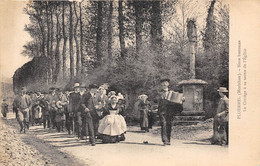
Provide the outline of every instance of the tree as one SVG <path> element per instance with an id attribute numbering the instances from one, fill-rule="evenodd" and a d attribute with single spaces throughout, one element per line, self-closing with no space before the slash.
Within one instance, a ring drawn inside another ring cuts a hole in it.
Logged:
<path id="1" fill-rule="evenodd" d="M 74 29 L 74 38 L 76 45 L 76 73 L 78 77 L 81 73 L 81 60 L 80 47 L 77 35 L 77 31 L 79 19 L 77 12 L 76 3 L 75 0 L 73 3 L 74 7 L 74 11 L 76 18 L 75 17 L 76 21 Z"/>
<path id="2" fill-rule="evenodd" d="M 98 1 L 97 4 L 98 5 L 97 8 L 97 20 L 96 37 L 96 48 L 97 66 L 101 65 L 103 58 L 102 44 L 103 34 L 102 30 L 103 14 L 102 15 L 103 3 L 105 2 L 101 1 Z"/>
<path id="3" fill-rule="evenodd" d="M 125 33 L 124 22 L 125 18 L 124 20 L 123 9 L 123 3 L 122 1 L 118 1 L 118 16 L 119 32 L 119 37 L 120 45 L 121 53 L 121 57 L 123 60 L 126 56 L 125 40 Z"/>
<path id="4" fill-rule="evenodd" d="M 66 52 L 67 40 L 66 28 L 65 23 L 65 17 L 67 2 L 63 1 L 62 4 L 62 26 L 63 42 L 63 49 L 62 53 L 63 57 L 63 66 L 62 64 L 63 70 L 62 69 L 63 74 L 63 79 L 66 78 L 67 68 L 66 64 L 67 58 Z"/>
<path id="5" fill-rule="evenodd" d="M 61 82 L 60 81 L 62 78 L 63 60 L 63 57 L 61 53 L 60 55 L 60 49 L 61 33 L 61 28 L 60 24 L 59 17 L 61 13 L 59 9 L 59 5 L 61 4 L 57 3 L 55 5 L 55 9 L 56 25 L 56 40 L 55 57 L 55 61 L 53 62 L 57 63 L 54 65 L 56 65 L 53 78 L 54 83 L 58 82 L 57 81 Z"/>
<path id="6" fill-rule="evenodd" d="M 82 11 L 82 2 L 79 2 L 79 11 L 80 9 L 79 13 L 80 29 L 80 52 L 81 56 L 80 54 L 81 60 L 81 74 L 83 74 L 87 71 L 85 71 L 83 66 L 84 60 L 83 45 L 83 41 L 84 43 L 83 38 L 83 26 Z"/>
<path id="7" fill-rule="evenodd" d="M 72 2 L 69 2 L 69 6 L 70 10 L 68 11 L 70 11 L 69 18 L 69 42 L 70 58 L 70 78 L 73 79 L 75 75 L 75 71 L 74 58 L 73 43 L 73 15 Z"/>
<path id="8" fill-rule="evenodd" d="M 209 51 L 210 48 L 215 45 L 216 37 L 216 25 L 214 19 L 214 6 L 216 2 L 216 0 L 212 0 L 210 6 L 208 10 L 208 13 L 206 21 L 206 27 L 204 39 L 204 47 L 205 51 Z"/>
<path id="9" fill-rule="evenodd" d="M 142 47 L 142 36 L 141 32 L 142 34 L 143 22 L 143 12 L 144 2 L 142 1 L 135 1 L 133 2 L 135 13 L 134 12 L 135 16 L 135 28 L 136 44 L 136 50 L 137 56 L 138 56 Z"/>
<path id="10" fill-rule="evenodd" d="M 152 3 L 151 16 L 151 48 L 155 49 L 159 54 L 161 52 L 162 44 L 162 27 L 161 10 L 161 2 L 159 1 L 154 1 L 150 3 Z"/>
<path id="11" fill-rule="evenodd" d="M 107 29 L 108 35 L 107 33 L 108 39 L 107 49 L 108 51 L 108 59 L 111 59 L 112 57 L 112 41 L 113 43 L 112 34 L 113 31 L 112 24 L 113 8 L 113 1 L 111 1 L 109 2 L 109 6 L 108 21 Z"/>

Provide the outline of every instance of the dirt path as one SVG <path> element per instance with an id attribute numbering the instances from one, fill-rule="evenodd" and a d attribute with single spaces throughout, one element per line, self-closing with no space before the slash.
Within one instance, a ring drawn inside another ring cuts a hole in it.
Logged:
<path id="1" fill-rule="evenodd" d="M 53 130 L 45 130 L 40 126 L 33 126 L 27 134 L 22 134 L 22 141 L 31 146 L 44 156 L 44 162 L 47 158 L 48 164 L 61 165 L 98 165 L 112 166 L 133 165 L 171 165 L 175 164 L 196 165 L 209 165 L 218 163 L 222 165 L 220 158 L 224 158 L 227 156 L 228 148 L 219 146 L 214 146 L 209 144 L 209 141 L 201 140 L 194 140 L 190 133 L 185 133 L 192 138 L 189 140 L 182 140 L 172 139 L 172 146 L 163 146 L 161 140 L 159 133 L 158 135 L 159 128 L 155 127 L 150 133 L 144 133 L 140 132 L 138 127 L 133 126 L 128 127 L 128 131 L 126 134 L 126 140 L 123 142 L 115 144 L 102 144 L 99 142 L 94 147 L 87 144 L 86 140 L 82 140 L 78 141 L 77 138 L 66 133 L 58 133 Z M 148 144 L 143 144 L 143 141 L 148 141 Z M 205 137 L 205 133 L 201 135 Z"/>
<path id="2" fill-rule="evenodd" d="M 37 133 L 32 132 L 28 132 L 25 134 L 20 134 L 18 130 L 18 124 L 14 118 L 14 115 L 10 112 L 7 117 L 9 119 L 4 119 L 0 117 L 0 158 L 0 166 L 15 166 L 19 165 L 26 166 L 37 166 L 41 165 L 52 166 L 56 165 L 60 166 L 69 165 L 85 165 L 78 160 L 71 156 L 60 151 L 55 148 L 50 144 L 46 144 L 45 141 L 40 139 L 36 137 Z"/>

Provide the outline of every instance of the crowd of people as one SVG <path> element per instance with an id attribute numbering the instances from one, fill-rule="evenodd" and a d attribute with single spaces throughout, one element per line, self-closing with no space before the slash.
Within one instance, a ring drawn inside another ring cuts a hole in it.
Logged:
<path id="1" fill-rule="evenodd" d="M 99 86 L 92 84 L 87 88 L 82 86 L 78 83 L 75 83 L 72 92 L 68 91 L 63 91 L 57 88 L 50 88 L 48 95 L 40 92 L 28 93 L 25 87 L 23 87 L 15 98 L 13 104 L 13 109 L 16 115 L 16 117 L 20 125 L 20 131 L 25 133 L 26 129 L 29 129 L 29 124 L 34 125 L 43 125 L 43 128 L 55 129 L 59 132 L 67 130 L 68 134 L 75 134 L 80 139 L 84 139 L 84 137 L 88 136 L 90 145 L 95 146 L 95 141 L 97 138 L 102 139 L 102 142 L 107 143 L 113 143 L 126 140 L 124 134 L 126 132 L 125 111 L 125 99 L 123 95 L 114 91 L 106 92 L 108 87 L 106 84 Z"/>
<path id="2" fill-rule="evenodd" d="M 96 139 L 101 139 L 103 143 L 114 143 L 126 140 L 125 139 L 125 134 L 127 130 L 127 125 L 125 120 L 126 116 L 126 99 L 120 92 L 112 91 L 107 92 L 108 88 L 107 83 L 100 86 L 91 83 L 87 88 L 76 82 L 73 87 L 73 91 L 63 91 L 60 89 L 52 87 L 47 94 L 39 92 L 28 93 L 27 89 L 24 87 L 20 89 L 13 102 L 13 110 L 20 125 L 20 132 L 26 132 L 30 125 L 43 125 L 43 128 L 55 129 L 59 132 L 67 130 L 68 134 L 75 134 L 80 139 L 84 139 L 88 138 L 89 145 L 96 146 Z M 160 84 L 161 90 L 158 94 L 155 100 L 158 104 L 155 113 L 151 103 L 145 93 L 138 96 L 138 102 L 135 103 L 140 113 L 140 128 L 145 132 L 149 132 L 154 122 L 154 115 L 158 113 L 160 121 L 162 142 L 165 146 L 170 145 L 173 116 L 179 115 L 182 110 L 182 102 L 185 101 L 185 97 L 182 98 L 180 103 L 176 103 L 169 100 L 169 95 L 171 95 L 173 91 L 169 90 L 169 79 L 161 79 Z M 218 90 L 221 97 L 218 107 L 213 126 L 214 132 L 211 142 L 213 144 L 219 144 L 221 145 L 228 144 L 228 99 L 226 95 L 227 89 L 221 86 Z M 2 108 L 2 112 L 5 118 L 8 107 L 3 101 Z"/>

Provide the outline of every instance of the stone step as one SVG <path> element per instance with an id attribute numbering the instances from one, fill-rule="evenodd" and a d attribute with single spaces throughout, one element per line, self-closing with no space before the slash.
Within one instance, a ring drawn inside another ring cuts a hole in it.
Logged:
<path id="1" fill-rule="evenodd" d="M 175 121 L 201 121 L 205 120 L 205 116 L 174 116 L 173 119 Z"/>
<path id="2" fill-rule="evenodd" d="M 187 125 L 196 125 L 200 122 L 202 121 L 173 121 L 173 126 L 180 125 L 186 126 Z"/>
<path id="3" fill-rule="evenodd" d="M 203 111 L 182 111 L 181 114 L 183 116 L 201 116 L 205 115 L 205 112 Z"/>

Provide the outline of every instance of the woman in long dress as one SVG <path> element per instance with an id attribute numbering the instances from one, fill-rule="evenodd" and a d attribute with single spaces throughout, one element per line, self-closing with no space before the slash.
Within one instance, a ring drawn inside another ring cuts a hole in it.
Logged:
<path id="1" fill-rule="evenodd" d="M 145 132 L 149 132 L 149 127 L 148 129 L 149 125 L 148 116 L 149 111 L 151 108 L 151 103 L 147 100 L 148 96 L 144 94 L 141 95 L 137 97 L 140 101 L 138 105 L 138 109 L 140 112 L 140 124 L 141 130 L 144 130 Z"/>
<path id="2" fill-rule="evenodd" d="M 120 114 L 121 112 L 120 106 L 116 103 L 118 103 L 118 99 L 117 96 L 113 95 L 108 99 L 110 99 L 110 103 L 108 105 L 106 109 L 103 113 L 103 117 L 105 117 L 100 120 L 98 131 L 102 136 L 102 142 L 105 143 L 115 143 L 120 141 L 124 141 L 125 139 L 124 133 L 126 132 L 127 126 L 126 128 L 126 123 L 124 117 Z"/>

